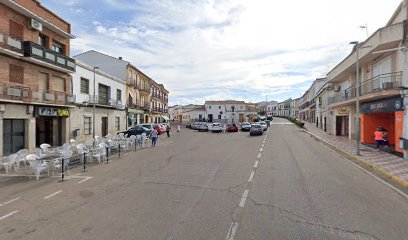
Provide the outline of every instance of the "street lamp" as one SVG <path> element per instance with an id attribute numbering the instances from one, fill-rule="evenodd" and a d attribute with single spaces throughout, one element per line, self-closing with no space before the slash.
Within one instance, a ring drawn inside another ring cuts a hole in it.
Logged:
<path id="1" fill-rule="evenodd" d="M 350 42 L 350 44 L 355 46 L 356 54 L 356 114 L 355 112 L 356 118 L 355 130 L 356 146 L 356 154 L 360 156 L 360 98 L 359 100 L 360 94 L 360 86 L 361 84 L 359 72 L 359 42 L 357 41 L 352 41 L 354 42 Z"/>
<path id="2" fill-rule="evenodd" d="M 95 67 L 93 68 L 94 72 L 93 87 L 93 145 L 95 148 L 95 120 L 96 122 L 95 115 L 96 93 L 96 70 L 100 68 L 99 67 Z"/>

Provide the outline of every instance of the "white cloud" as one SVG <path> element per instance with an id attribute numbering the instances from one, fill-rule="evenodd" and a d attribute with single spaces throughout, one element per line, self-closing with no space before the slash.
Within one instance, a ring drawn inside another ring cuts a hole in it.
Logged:
<path id="1" fill-rule="evenodd" d="M 103 0 L 112 10 L 129 14 L 134 13 L 129 22 L 107 22 L 102 17 L 92 22 L 96 34 L 84 32 L 79 38 L 73 41 L 73 47 L 76 51 L 97 50 L 116 56 L 121 56 L 138 66 L 154 79 L 165 84 L 170 91 L 170 100 L 174 102 L 181 95 L 194 102 L 204 98 L 240 98 L 232 89 L 248 89 L 252 92 L 270 89 L 275 96 L 285 94 L 289 97 L 291 93 L 302 90 L 296 86 L 318 77 L 322 77 L 351 50 L 347 43 L 353 40 L 365 40 L 366 34 L 358 26 L 367 24 L 371 33 L 386 23 L 400 2 L 399 0 L 340 0 L 336 1 L 318 0 L 305 1 L 231 0 L 204 0 L 194 1 L 186 0 L 128 1 Z M 215 91 L 218 88 L 227 89 L 223 92 Z"/>

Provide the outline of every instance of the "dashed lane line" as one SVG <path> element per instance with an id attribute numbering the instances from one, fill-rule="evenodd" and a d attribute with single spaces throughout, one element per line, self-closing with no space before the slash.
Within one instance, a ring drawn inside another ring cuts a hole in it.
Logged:
<path id="1" fill-rule="evenodd" d="M 226 240 L 233 240 L 235 236 L 236 232 L 238 228 L 238 223 L 234 222 L 232 222 L 227 235 Z"/>
<path id="2" fill-rule="evenodd" d="M 20 197 L 16 197 L 18 198 L 15 198 L 3 203 L 0 203 L 0 207 L 7 205 L 11 203 L 20 199 Z"/>
<path id="3" fill-rule="evenodd" d="M 248 182 L 252 182 L 255 172 L 253 171 L 252 171 L 248 180 Z"/>
<path id="4" fill-rule="evenodd" d="M 93 177 L 88 177 L 78 182 L 79 184 L 89 180 Z"/>
<path id="5" fill-rule="evenodd" d="M 248 196 L 249 190 L 245 190 L 242 197 L 241 198 L 239 205 L 239 207 L 243 208 L 244 207 Z"/>
<path id="6" fill-rule="evenodd" d="M 20 211 L 14 211 L 12 212 L 1 217 L 0 216 L 0 221 L 5 219 L 6 218 L 11 216 L 19 212 Z"/>
<path id="7" fill-rule="evenodd" d="M 258 159 L 261 158 L 262 154 L 263 153 L 259 153 L 257 157 Z"/>
<path id="8" fill-rule="evenodd" d="M 62 190 L 60 190 L 56 192 L 49 195 L 45 197 L 44 196 L 44 200 L 47 199 L 48 199 L 62 192 Z"/>
<path id="9" fill-rule="evenodd" d="M 260 152 L 264 151 L 263 150 L 263 148 L 260 148 Z"/>
<path id="10" fill-rule="evenodd" d="M 257 161 L 259 160 L 255 161 L 254 168 L 258 168 L 259 161 Z"/>

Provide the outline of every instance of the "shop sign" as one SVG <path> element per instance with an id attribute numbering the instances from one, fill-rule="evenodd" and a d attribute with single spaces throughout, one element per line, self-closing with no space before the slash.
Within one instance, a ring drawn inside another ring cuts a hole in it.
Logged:
<path id="1" fill-rule="evenodd" d="M 337 115 L 348 115 L 350 112 L 350 108 L 348 107 L 343 107 L 335 109 L 337 110 Z"/>
<path id="2" fill-rule="evenodd" d="M 37 110 L 37 114 L 38 116 L 51 117 L 69 117 L 69 110 L 67 109 L 61 109 L 45 107 L 38 107 Z"/>
<path id="3" fill-rule="evenodd" d="M 361 113 L 365 114 L 378 113 L 388 113 L 392 112 L 401 111 L 403 110 L 403 99 L 399 97 L 397 98 L 391 98 L 362 104 L 361 107 Z"/>

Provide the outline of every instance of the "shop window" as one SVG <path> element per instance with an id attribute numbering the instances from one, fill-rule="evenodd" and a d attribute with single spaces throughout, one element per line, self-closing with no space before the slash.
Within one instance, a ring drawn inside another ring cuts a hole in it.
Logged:
<path id="1" fill-rule="evenodd" d="M 18 119 L 4 119 L 3 122 L 3 155 L 9 155 L 17 152 L 17 151 L 25 148 L 25 125 L 24 120 Z"/>
<path id="2" fill-rule="evenodd" d="M 65 92 L 66 90 L 66 80 L 63 78 L 55 76 L 53 76 L 53 90 L 61 92 Z"/>
<path id="3" fill-rule="evenodd" d="M 119 131 L 120 129 L 120 117 L 115 117 L 115 127 L 116 131 Z"/>
<path id="4" fill-rule="evenodd" d="M 12 82 L 22 84 L 24 83 L 24 68 L 21 66 L 10 64 L 9 67 L 9 81 Z"/>
<path id="5" fill-rule="evenodd" d="M 91 117 L 84 117 L 84 135 L 89 135 L 93 132 L 91 130 L 92 128 L 92 121 Z"/>
<path id="6" fill-rule="evenodd" d="M 82 78 L 81 76 L 80 83 L 80 93 L 83 94 L 89 94 L 89 80 L 85 78 Z"/>

